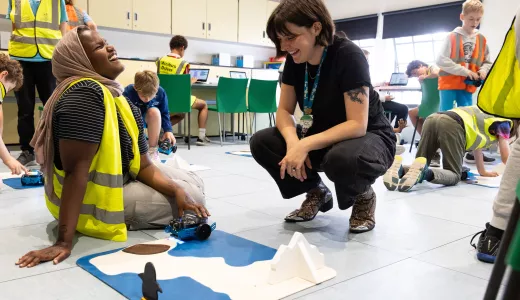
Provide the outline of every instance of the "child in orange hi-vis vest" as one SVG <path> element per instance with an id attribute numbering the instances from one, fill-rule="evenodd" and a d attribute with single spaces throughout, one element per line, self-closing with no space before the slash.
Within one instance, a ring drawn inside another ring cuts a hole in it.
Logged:
<path id="1" fill-rule="evenodd" d="M 455 101 L 458 107 L 472 105 L 472 95 L 476 90 L 476 86 L 471 84 L 466 83 L 466 79 L 477 80 L 484 80 L 486 77 L 492 65 L 489 56 L 489 50 L 486 39 L 477 29 L 483 16 L 484 10 L 482 3 L 478 0 L 467 0 L 463 5 L 462 13 L 460 17 L 463 26 L 455 28 L 447 37 L 442 50 L 437 59 L 436 63 L 440 69 L 439 78 L 440 102 L 440 111 L 446 111 L 452 109 Z"/>

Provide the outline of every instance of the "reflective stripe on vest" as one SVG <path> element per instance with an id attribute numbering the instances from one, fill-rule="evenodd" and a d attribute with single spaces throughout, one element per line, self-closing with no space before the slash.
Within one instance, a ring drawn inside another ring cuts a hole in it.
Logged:
<path id="1" fill-rule="evenodd" d="M 61 0 L 41 0 L 40 4 L 35 15 L 28 0 L 10 0 L 12 7 L 10 18 L 14 25 L 14 29 L 9 44 L 9 54 L 16 57 L 27 58 L 35 57 L 39 53 L 44 58 L 50 60 L 55 47 L 62 37 L 60 29 L 60 10 Z"/>
<path id="2" fill-rule="evenodd" d="M 72 5 L 66 5 L 68 18 L 68 22 L 69 30 L 71 30 L 76 27 L 80 26 L 85 25 L 83 14 L 82 10 Z"/>
<path id="3" fill-rule="evenodd" d="M 468 107 L 460 107 L 451 110 L 461 117 L 464 123 L 466 142 L 466 150 L 469 151 L 486 148 L 490 146 L 498 139 L 493 135 L 489 132 L 489 127 L 496 122 L 509 122 L 512 127 L 512 121 L 508 119 L 499 118 L 483 113 L 477 106 L 470 106 Z"/>
<path id="4" fill-rule="evenodd" d="M 165 56 L 158 60 L 157 63 L 158 70 L 157 71 L 158 74 L 175 75 L 184 74 L 187 66 L 188 66 L 188 63 L 180 58 L 171 57 L 169 56 Z"/>
<path id="5" fill-rule="evenodd" d="M 520 118 L 520 106 L 518 101 L 520 98 L 520 67 L 519 62 L 520 58 L 516 57 L 516 42 L 515 22 L 520 20 L 514 19 L 509 30 L 506 35 L 502 48 L 489 73 L 479 93 L 477 103 L 480 109 L 487 113 L 502 117 L 515 119 Z"/>
<path id="6" fill-rule="evenodd" d="M 124 178 L 122 172 L 122 162 L 119 135 L 118 113 L 131 139 L 134 158 L 130 162 L 130 172 L 127 176 L 136 176 L 140 168 L 140 156 L 138 144 L 139 131 L 130 106 L 124 96 L 114 97 L 106 87 L 94 80 L 87 78 L 72 83 L 69 88 L 82 80 L 92 80 L 101 86 L 104 94 L 105 118 L 102 138 L 89 170 L 89 175 L 76 230 L 86 235 L 116 241 L 125 241 L 127 237 L 127 230 L 125 222 L 123 191 Z M 59 213 L 64 182 L 66 175 L 63 170 L 58 170 L 55 165 L 52 182 L 47 180 L 46 184 L 53 184 L 54 195 L 45 195 L 47 208 L 55 218 L 59 218 Z"/>
<path id="7" fill-rule="evenodd" d="M 451 42 L 451 52 L 450 57 L 453 62 L 474 72 L 478 72 L 485 59 L 486 46 L 487 42 L 485 38 L 481 33 L 476 36 L 475 47 L 468 63 L 466 62 L 464 53 L 463 36 L 452 32 L 449 37 Z M 476 92 L 476 87 L 472 85 L 468 85 L 465 83 L 466 77 L 451 74 L 446 72 L 441 69 L 439 73 L 439 90 L 465 90 L 471 93 Z"/>

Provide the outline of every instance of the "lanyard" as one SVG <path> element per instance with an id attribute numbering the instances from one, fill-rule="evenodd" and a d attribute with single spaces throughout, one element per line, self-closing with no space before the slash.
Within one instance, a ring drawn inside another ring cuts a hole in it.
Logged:
<path id="1" fill-rule="evenodd" d="M 309 87 L 308 72 L 308 64 L 306 64 L 305 74 L 304 91 L 304 112 L 307 116 L 308 115 L 312 114 L 312 107 L 316 91 L 318 86 L 321 70 L 322 65 L 325 59 L 327 52 L 327 48 L 325 48 L 323 52 L 316 76 L 314 82 L 313 89 L 312 89 L 310 97 L 308 91 Z"/>

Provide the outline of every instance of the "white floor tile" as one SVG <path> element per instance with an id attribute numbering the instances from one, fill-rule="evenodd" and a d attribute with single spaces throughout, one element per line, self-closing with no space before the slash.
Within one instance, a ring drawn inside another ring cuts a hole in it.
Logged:
<path id="1" fill-rule="evenodd" d="M 113 289 L 106 285 L 90 274 L 78 267 L 73 267 L 57 272 L 53 272 L 11 281 L 0 283 L 1 294 L 3 299 L 30 300 L 34 299 L 43 300 L 70 299 L 80 300 L 103 299 L 117 300 L 118 299 L 126 299 Z"/>
<path id="2" fill-rule="evenodd" d="M 476 250 L 470 245 L 470 241 L 473 235 L 460 240 L 459 240 L 438 248 L 416 256 L 413 258 L 449 269 L 488 280 L 491 274 L 493 268 L 493 264 L 490 264 L 479 261 L 476 257 Z M 475 245 L 478 241 L 478 235 L 474 241 Z"/>
<path id="3" fill-rule="evenodd" d="M 351 299 L 378 300 L 382 299 L 391 300 L 440 300 L 468 300 L 481 299 L 486 289 L 487 281 L 471 276 L 449 270 L 412 259 L 403 261 L 336 285 L 330 288 L 321 290 L 312 294 L 299 298 L 307 300 L 320 299 Z"/>
<path id="4" fill-rule="evenodd" d="M 30 251 L 42 249 L 51 245 L 55 242 L 55 238 L 57 222 L 53 222 L 46 224 L 41 224 L 0 230 L 0 263 L 0 282 L 56 271 L 76 266 L 77 259 L 87 255 L 111 250 L 153 240 L 153 238 L 141 232 L 129 232 L 127 242 L 114 242 L 83 236 L 77 237 L 74 242 L 74 248 L 70 257 L 58 265 L 54 265 L 50 262 L 44 263 L 32 268 L 20 268 L 14 264 L 18 261 L 18 259 Z"/>
<path id="5" fill-rule="evenodd" d="M 250 194 L 261 191 L 273 186 L 271 183 L 259 180 L 237 175 L 225 175 L 227 176 L 222 176 L 204 179 L 205 186 L 205 190 L 206 194 L 209 198 L 216 198 L 214 199 L 230 196 Z"/>

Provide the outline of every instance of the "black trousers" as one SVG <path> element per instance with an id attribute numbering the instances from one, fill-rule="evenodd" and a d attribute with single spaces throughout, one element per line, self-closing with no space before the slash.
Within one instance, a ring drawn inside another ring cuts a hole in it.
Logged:
<path id="1" fill-rule="evenodd" d="M 387 101 L 382 103 L 383 107 L 385 111 L 390 111 L 391 113 L 391 117 L 390 121 L 394 119 L 394 117 L 397 117 L 394 126 L 394 128 L 398 128 L 398 122 L 401 118 L 402 119 L 406 121 L 408 117 L 408 108 L 406 105 L 392 101 Z"/>
<path id="2" fill-rule="evenodd" d="M 278 164 L 286 155 L 286 142 L 277 128 L 269 128 L 259 131 L 251 138 L 250 145 L 251 152 L 255 160 L 268 171 L 277 184 L 283 197 L 289 199 L 309 191 L 317 186 L 321 180 L 318 172 L 324 172 L 329 179 L 335 183 L 336 194 L 339 208 L 343 210 L 350 208 L 354 203 L 355 197 L 369 190 L 374 181 L 386 172 L 393 162 L 396 146 L 395 137 L 389 125 L 387 130 L 380 130 L 367 133 L 364 137 L 343 141 L 324 149 L 309 152 L 309 156 L 313 170 L 306 168 L 307 179 L 303 182 L 287 175 L 283 181 L 280 177 L 280 168 Z"/>
<path id="3" fill-rule="evenodd" d="M 39 98 L 44 105 L 51 95 L 56 87 L 56 80 L 52 73 L 52 66 L 50 61 L 44 62 L 33 62 L 19 61 L 23 69 L 24 81 L 23 85 L 19 91 L 15 92 L 18 108 L 18 125 L 17 127 L 22 151 L 28 150 L 33 153 L 33 149 L 29 144 L 35 132 L 34 123 L 35 93 L 35 88 L 38 90 Z"/>

